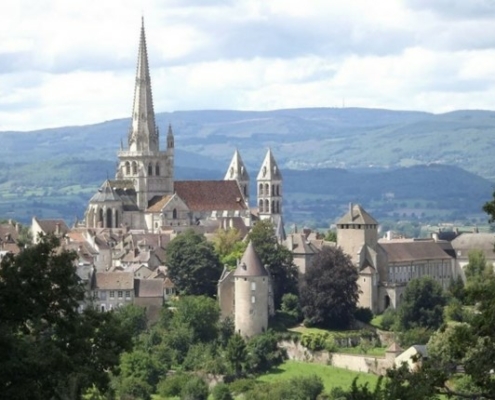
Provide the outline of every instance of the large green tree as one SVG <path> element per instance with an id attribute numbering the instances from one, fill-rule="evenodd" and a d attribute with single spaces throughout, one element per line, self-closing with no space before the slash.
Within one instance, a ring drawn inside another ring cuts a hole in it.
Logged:
<path id="1" fill-rule="evenodd" d="M 359 295 L 359 290 L 357 282 L 358 273 L 349 256 L 344 253 L 340 247 L 325 247 L 319 253 L 314 256 L 313 261 L 302 278 L 300 292 L 300 300 L 304 317 L 308 324 L 328 328 L 347 328 L 352 321 Z"/>
<path id="2" fill-rule="evenodd" d="M 279 243 L 274 233 L 274 226 L 269 220 L 261 220 L 256 223 L 248 235 L 248 240 L 252 242 L 255 249 L 261 261 L 267 268 L 272 279 L 274 301 L 276 309 L 279 309 L 282 301 L 282 296 L 287 293 L 298 293 L 298 271 L 293 262 L 293 255 L 287 248 Z"/>
<path id="3" fill-rule="evenodd" d="M 180 234 L 170 242 L 167 248 L 166 262 L 168 267 L 168 274 L 178 289 L 181 294 L 192 295 L 201 295 L 214 296 L 216 293 L 217 284 L 222 271 L 222 267 L 218 256 L 211 243 L 207 242 L 204 236 L 195 232 L 191 229 Z"/>
<path id="4" fill-rule="evenodd" d="M 41 238 L 40 243 L 25 249 L 17 255 L 8 254 L 3 258 L 0 267 L 0 392 L 5 399 L 50 399 L 77 398 L 94 384 L 98 389 L 105 390 L 109 384 L 108 372 L 113 370 L 118 364 L 120 353 L 131 346 L 130 334 L 124 330 L 113 313 L 99 313 L 91 309 L 79 313 L 78 308 L 84 298 L 85 292 L 74 267 L 75 253 L 57 250 L 59 243 L 56 238 L 50 236 Z"/>
<path id="5" fill-rule="evenodd" d="M 429 276 L 411 280 L 405 290 L 398 312 L 398 320 L 399 328 L 404 331 L 414 328 L 425 328 L 433 330 L 438 329 L 443 322 L 443 308 L 446 304 L 446 300 L 441 285 Z"/>

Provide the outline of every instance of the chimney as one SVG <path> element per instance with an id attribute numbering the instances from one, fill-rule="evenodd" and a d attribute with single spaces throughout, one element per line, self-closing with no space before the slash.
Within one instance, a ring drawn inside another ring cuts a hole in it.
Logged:
<path id="1" fill-rule="evenodd" d="M 351 222 L 354 218 L 353 211 L 353 204 L 351 201 L 349 204 L 349 211 L 351 219 Z"/>
<path id="2" fill-rule="evenodd" d="M 60 222 L 57 222 L 56 225 L 55 231 L 55 235 L 58 236 L 60 235 Z"/>
<path id="3" fill-rule="evenodd" d="M 233 218 L 229 218 L 229 228 L 232 228 L 230 229 L 234 228 L 234 223 Z"/>
<path id="4" fill-rule="evenodd" d="M 439 239 L 438 234 L 437 232 L 433 232 L 432 234 L 432 238 L 436 243 Z"/>
<path id="5" fill-rule="evenodd" d="M 14 226 L 14 223 L 12 219 L 9 219 L 8 222 L 8 224 L 12 226 L 13 224 Z"/>
<path id="6" fill-rule="evenodd" d="M 15 225 L 15 229 L 17 233 L 20 233 L 20 229 L 21 227 L 20 223 L 16 223 Z"/>

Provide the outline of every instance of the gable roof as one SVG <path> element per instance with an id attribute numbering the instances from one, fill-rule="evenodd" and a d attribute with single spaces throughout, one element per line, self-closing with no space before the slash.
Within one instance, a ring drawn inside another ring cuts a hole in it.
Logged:
<path id="1" fill-rule="evenodd" d="M 268 276 L 268 272 L 263 265 L 253 246 L 252 242 L 249 243 L 243 255 L 239 264 L 234 272 L 234 277 L 249 277 Z"/>
<path id="2" fill-rule="evenodd" d="M 63 219 L 42 219 L 42 220 L 35 218 L 37 223 L 45 234 L 51 233 L 55 233 L 57 229 L 57 225 L 60 230 L 61 235 L 62 234 L 66 234 L 69 230 L 69 228 Z"/>
<path id="3" fill-rule="evenodd" d="M 257 176 L 257 180 L 281 180 L 282 176 L 274 157 L 272 152 L 270 148 L 269 148 L 262 164 L 259 172 Z"/>
<path id="4" fill-rule="evenodd" d="M 337 225 L 348 224 L 367 224 L 378 225 L 378 222 L 369 214 L 358 204 L 354 204 L 350 203 L 349 210 L 337 223 Z"/>
<path id="5" fill-rule="evenodd" d="M 393 263 L 408 262 L 416 260 L 450 259 L 453 258 L 447 254 L 438 243 L 431 241 L 401 241 L 399 242 L 380 242 L 380 244 L 387 254 L 389 263 Z"/>
<path id="6" fill-rule="evenodd" d="M 159 279 L 135 279 L 134 281 L 135 289 L 135 293 L 136 297 L 144 298 L 145 297 L 149 298 L 150 297 L 163 297 L 163 280 Z"/>
<path id="7" fill-rule="evenodd" d="M 175 191 L 180 198 L 184 201 L 191 211 L 218 211 L 220 210 L 239 211 L 247 209 L 244 199 L 237 182 L 233 180 L 224 180 L 220 181 L 210 180 L 205 181 L 174 181 L 174 187 Z"/>
<path id="8" fill-rule="evenodd" d="M 147 212 L 160 212 L 164 206 L 168 203 L 173 196 L 174 195 L 165 195 L 163 196 L 154 196 L 149 202 Z"/>
<path id="9" fill-rule="evenodd" d="M 470 250 L 482 250 L 487 258 L 492 259 L 495 257 L 494 249 L 495 245 L 495 234 L 491 233 L 463 233 L 450 242 L 457 254 L 457 258 L 467 258 Z"/>
<path id="10" fill-rule="evenodd" d="M 132 290 L 134 287 L 134 277 L 132 272 L 96 272 L 95 277 L 94 288 L 101 290 Z"/>

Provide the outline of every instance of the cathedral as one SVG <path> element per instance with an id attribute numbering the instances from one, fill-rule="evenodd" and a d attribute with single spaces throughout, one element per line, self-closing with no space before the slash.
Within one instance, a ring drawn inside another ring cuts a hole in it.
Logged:
<path id="1" fill-rule="evenodd" d="M 91 199 L 85 213 L 84 226 L 88 228 L 125 228 L 153 233 L 157 233 L 165 229 L 181 230 L 181 228 L 217 222 L 228 219 L 249 228 L 255 219 L 269 219 L 277 226 L 282 226 L 282 176 L 272 152 L 268 150 L 257 177 L 257 207 L 251 210 L 249 206 L 250 177 L 239 152 L 235 150 L 232 160 L 227 170 L 224 180 L 194 181 L 179 181 L 174 179 L 174 133 L 171 125 L 168 126 L 164 150 L 160 150 L 160 133 L 155 121 L 144 22 L 142 22 L 139 45 L 131 126 L 128 133 L 127 146 L 121 145 L 118 154 L 118 165 L 114 180 L 106 180 Z"/>

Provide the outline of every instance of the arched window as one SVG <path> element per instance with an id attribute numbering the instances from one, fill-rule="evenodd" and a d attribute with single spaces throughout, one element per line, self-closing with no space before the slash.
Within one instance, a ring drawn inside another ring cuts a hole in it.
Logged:
<path id="1" fill-rule="evenodd" d="M 270 211 L 270 202 L 269 200 L 265 200 L 265 205 L 264 209 L 265 207 L 264 211 L 267 213 L 271 212 Z"/>
<path id="2" fill-rule="evenodd" d="M 247 197 L 247 185 L 244 185 L 243 188 L 244 197 Z"/>
<path id="3" fill-rule="evenodd" d="M 277 185 L 276 188 L 277 196 L 280 196 L 280 185 Z"/>
<path id="4" fill-rule="evenodd" d="M 97 227 L 103 227 L 103 210 L 100 208 L 98 211 L 98 216 Z"/>
<path id="5" fill-rule="evenodd" d="M 125 164 L 125 173 L 126 175 L 130 175 L 130 164 L 131 163 L 127 162 Z"/>
<path id="6" fill-rule="evenodd" d="M 263 211 L 263 200 L 259 200 L 259 208 L 258 212 L 262 213 Z"/>
<path id="7" fill-rule="evenodd" d="M 119 227 L 119 214 L 118 210 L 115 210 L 115 216 L 114 227 L 117 228 Z"/>
<path id="8" fill-rule="evenodd" d="M 177 219 L 177 210 L 174 208 L 172 212 L 172 219 Z"/>
<path id="9" fill-rule="evenodd" d="M 107 209 L 106 214 L 106 223 L 105 227 L 110 228 L 112 227 L 112 213 L 111 209 Z"/>
<path id="10" fill-rule="evenodd" d="M 274 196 L 276 194 L 275 189 L 275 185 L 272 184 L 271 189 L 271 195 Z"/>
<path id="11" fill-rule="evenodd" d="M 276 203 L 276 211 L 279 215 L 280 213 L 280 203 L 278 200 Z"/>
<path id="12" fill-rule="evenodd" d="M 133 175 L 137 175 L 137 163 L 134 161 L 132 164 L 132 173 Z"/>
<path id="13" fill-rule="evenodd" d="M 266 196 L 270 195 L 269 188 L 270 187 L 269 184 L 265 184 L 265 195 L 268 195 Z"/>
<path id="14" fill-rule="evenodd" d="M 263 184 L 260 183 L 259 186 L 259 195 L 263 195 Z"/>
<path id="15" fill-rule="evenodd" d="M 152 176 L 153 174 L 153 169 L 152 164 L 149 164 L 148 167 L 148 176 Z"/>
<path id="16" fill-rule="evenodd" d="M 159 163 L 156 163 L 155 170 L 155 175 L 159 176 L 160 174 L 160 168 Z"/>
<path id="17" fill-rule="evenodd" d="M 276 202 L 272 200 L 271 205 L 271 209 L 272 213 L 276 213 L 275 203 Z"/>

